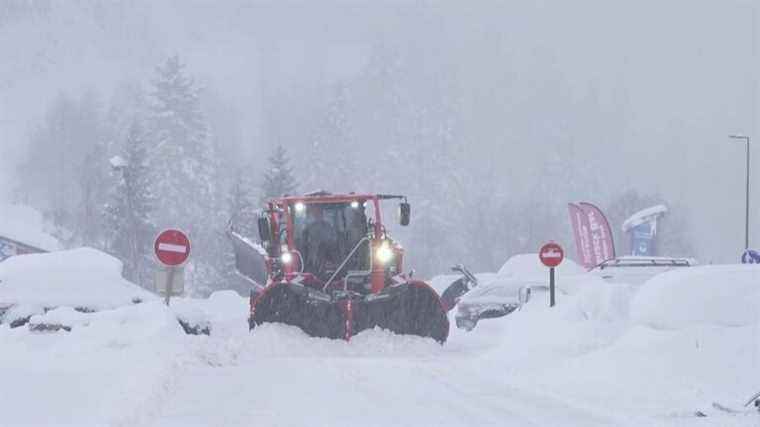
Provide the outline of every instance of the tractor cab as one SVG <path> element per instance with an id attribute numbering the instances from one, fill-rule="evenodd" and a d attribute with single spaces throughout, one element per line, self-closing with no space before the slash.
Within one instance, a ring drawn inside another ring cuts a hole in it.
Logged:
<path id="1" fill-rule="evenodd" d="M 401 273 L 404 250 L 389 237 L 382 223 L 380 200 L 403 197 L 386 195 L 331 195 L 323 192 L 299 197 L 288 197 L 272 200 L 260 220 L 260 236 L 269 259 L 269 280 L 279 280 L 284 277 L 299 276 L 305 285 L 321 289 L 340 288 L 357 292 L 367 292 L 382 289 L 393 275 Z M 404 200 L 400 205 L 402 224 L 409 224 L 409 205 Z"/>
<path id="2" fill-rule="evenodd" d="M 336 278 L 342 279 L 347 271 L 368 271 L 370 267 L 369 247 L 366 243 L 369 231 L 364 202 L 355 201 L 350 203 L 296 204 L 294 211 L 294 246 L 291 251 L 301 254 L 293 261 L 302 262 L 303 272 L 309 273 L 325 282 L 337 269 L 342 261 L 356 248 L 356 253 L 348 259 L 346 265 Z"/>

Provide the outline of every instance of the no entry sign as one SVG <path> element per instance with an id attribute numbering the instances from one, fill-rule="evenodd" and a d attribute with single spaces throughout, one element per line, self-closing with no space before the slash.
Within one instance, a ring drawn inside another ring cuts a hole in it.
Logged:
<path id="1" fill-rule="evenodd" d="M 539 255 L 541 261 L 545 266 L 550 267 L 555 267 L 559 265 L 564 258 L 564 252 L 561 246 L 553 242 L 551 242 L 544 245 L 540 248 Z"/>
<path id="2" fill-rule="evenodd" d="M 561 246 L 554 242 L 550 242 L 542 246 L 539 251 L 539 257 L 542 263 L 549 268 L 550 307 L 555 306 L 555 268 L 561 263 L 564 258 L 564 252 Z"/>
<path id="3" fill-rule="evenodd" d="M 190 252 L 190 242 L 187 236 L 181 231 L 174 229 L 169 229 L 160 233 L 157 237 L 154 244 L 154 248 L 156 256 L 164 265 L 171 266 L 177 266 L 182 264 L 188 259 Z"/>

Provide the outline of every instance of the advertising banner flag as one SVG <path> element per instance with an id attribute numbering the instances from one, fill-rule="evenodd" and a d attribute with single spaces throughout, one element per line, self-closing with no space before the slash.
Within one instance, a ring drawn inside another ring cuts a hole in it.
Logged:
<path id="1" fill-rule="evenodd" d="M 595 266 L 607 260 L 615 258 L 615 251 L 612 232 L 607 220 L 599 208 L 592 204 L 584 202 L 580 202 L 579 206 L 587 218 L 591 237 L 591 244 Z"/>
<path id="2" fill-rule="evenodd" d="M 586 213 L 576 204 L 569 203 L 568 208 L 570 219 L 572 225 L 576 246 L 576 253 L 578 262 L 586 268 L 589 269 L 596 265 L 592 249 L 592 242 L 590 227 Z"/>

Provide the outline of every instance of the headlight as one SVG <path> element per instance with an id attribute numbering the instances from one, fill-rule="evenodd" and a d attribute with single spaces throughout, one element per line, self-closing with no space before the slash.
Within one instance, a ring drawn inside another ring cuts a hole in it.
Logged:
<path id="1" fill-rule="evenodd" d="M 294 206 L 296 213 L 300 213 L 304 212 L 305 208 L 305 204 L 302 202 L 296 202 Z"/>
<path id="2" fill-rule="evenodd" d="M 359 207 L 359 202 L 355 200 L 350 203 L 350 207 L 354 209 L 358 209 Z"/>
<path id="3" fill-rule="evenodd" d="M 387 263 L 392 259 L 394 254 L 387 241 L 383 241 L 377 249 L 376 253 L 376 257 L 379 262 L 383 264 Z"/>
<path id="4" fill-rule="evenodd" d="M 285 264 L 290 264 L 293 260 L 293 256 L 291 252 L 283 252 L 280 258 L 282 263 Z"/>

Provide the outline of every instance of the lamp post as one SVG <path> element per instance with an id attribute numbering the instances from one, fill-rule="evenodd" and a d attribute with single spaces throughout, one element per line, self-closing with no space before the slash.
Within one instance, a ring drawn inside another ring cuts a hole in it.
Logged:
<path id="1" fill-rule="evenodd" d="M 746 187 L 745 210 L 745 250 L 749 248 L 749 199 L 750 169 L 750 137 L 742 135 L 729 135 L 729 138 L 745 141 L 746 145 Z"/>

